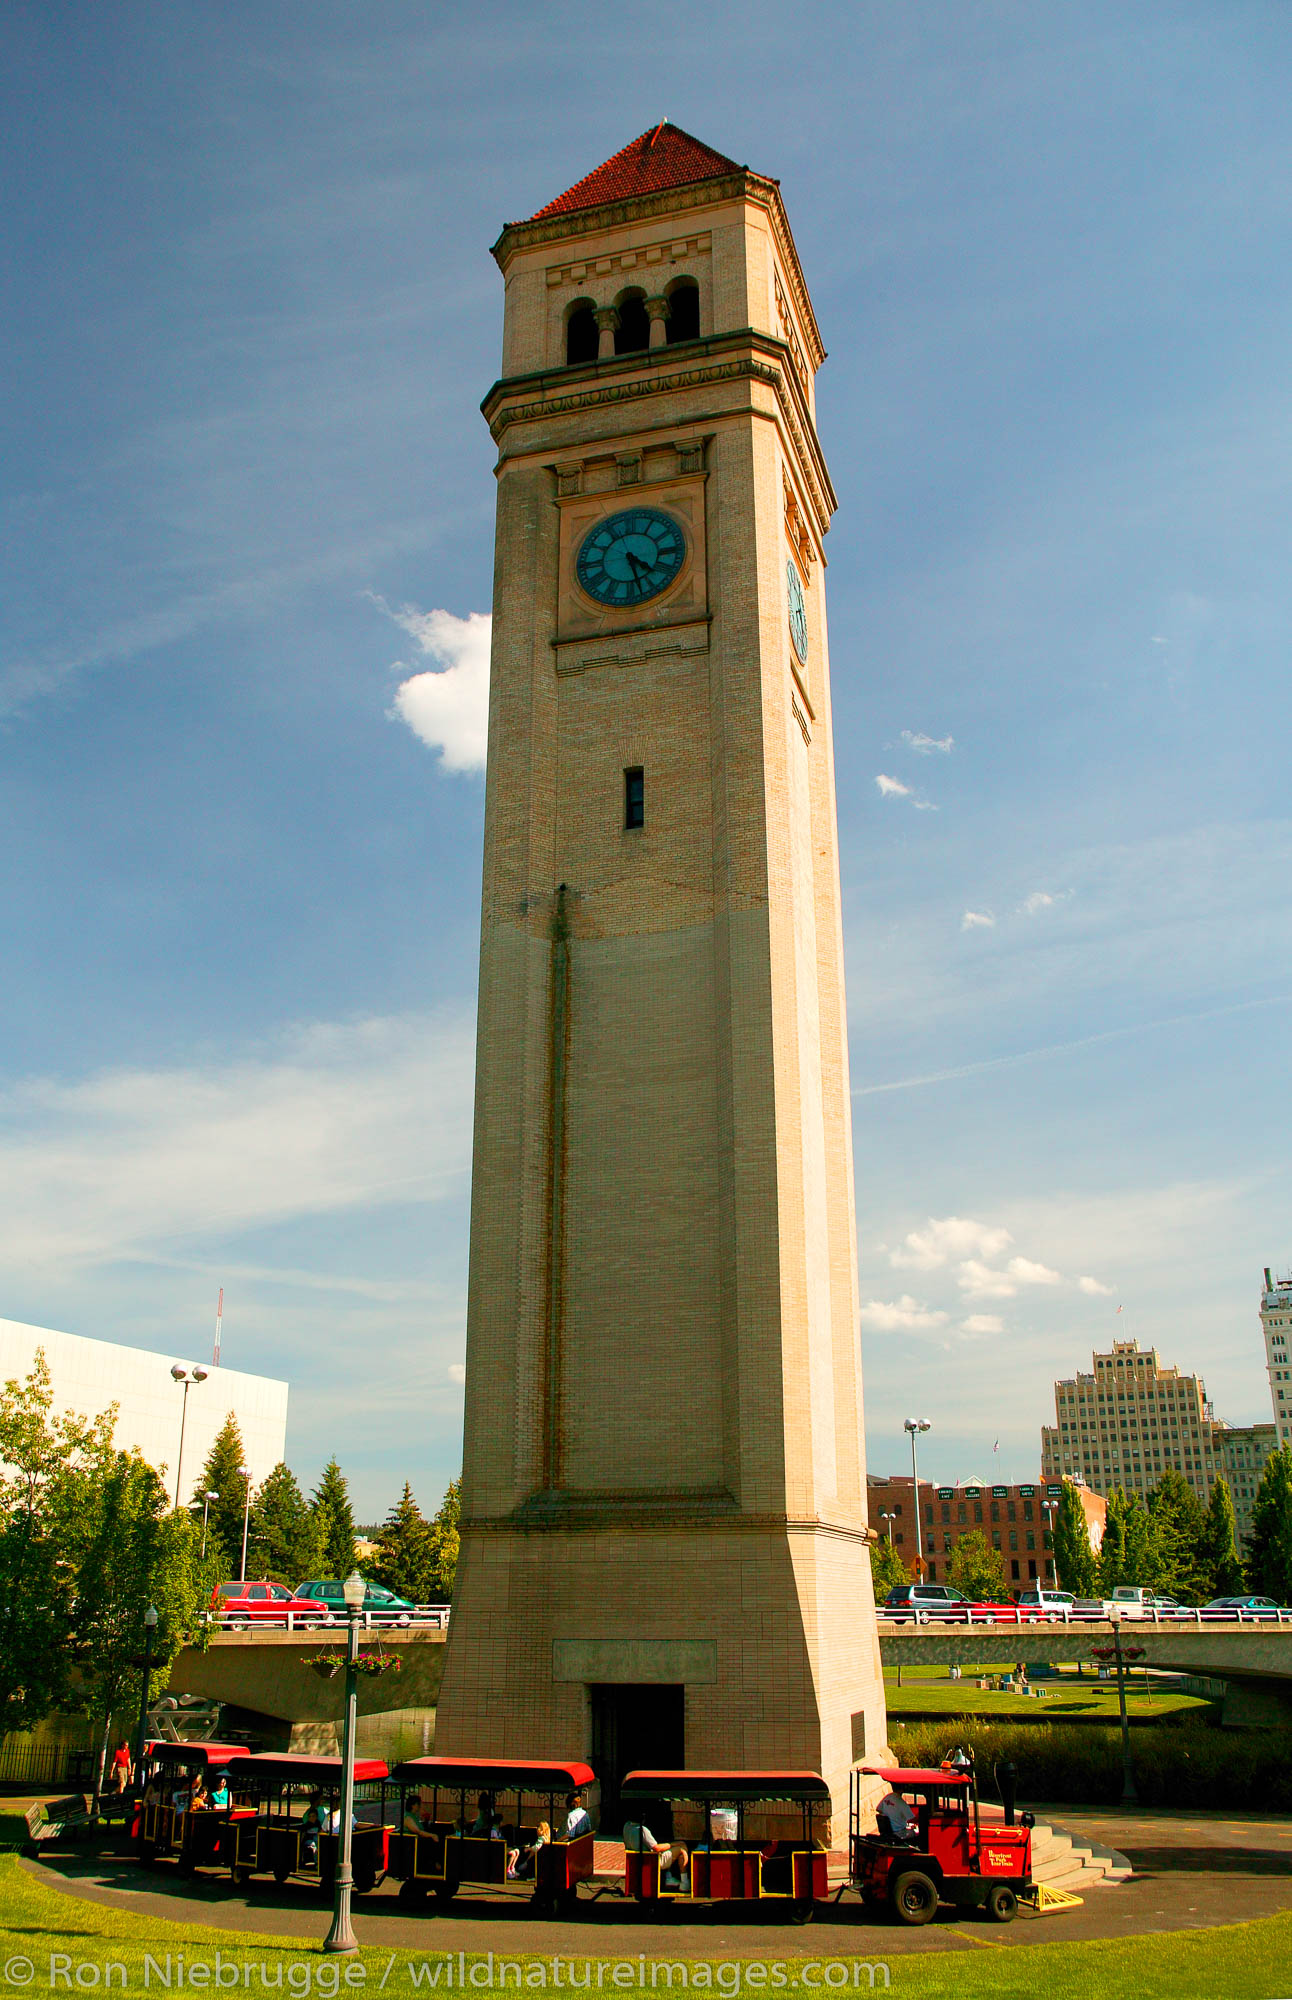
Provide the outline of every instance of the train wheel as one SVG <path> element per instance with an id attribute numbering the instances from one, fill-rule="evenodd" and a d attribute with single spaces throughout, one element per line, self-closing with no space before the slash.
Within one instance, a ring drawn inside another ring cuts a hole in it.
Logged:
<path id="1" fill-rule="evenodd" d="M 791 1905 L 790 1912 L 790 1919 L 793 1924 L 801 1926 L 812 1922 L 814 1915 L 814 1905 L 811 1898 L 796 1899 Z"/>
<path id="2" fill-rule="evenodd" d="M 984 1907 L 987 1915 L 993 1921 L 1001 1924 L 1012 1922 L 1016 1916 L 1018 1906 L 1017 1897 L 1013 1889 L 1007 1883 L 996 1883 L 989 1889 Z"/>
<path id="3" fill-rule="evenodd" d="M 447 1883 L 437 1886 L 434 1891 L 435 1899 L 439 1907 L 446 1908 L 452 1904 L 456 1893 L 456 1884 Z"/>
<path id="4" fill-rule="evenodd" d="M 918 1870 L 902 1872 L 895 1880 L 891 1894 L 891 1905 L 897 1920 L 908 1926 L 921 1926 L 930 1922 L 935 1915 L 938 1900 L 936 1887 L 932 1879 Z"/>
<path id="5" fill-rule="evenodd" d="M 275 1883 L 281 1886 L 285 1885 L 289 1878 L 291 1871 L 289 1866 L 278 1864 L 273 1867 L 273 1876 Z"/>
<path id="6" fill-rule="evenodd" d="M 398 1901 L 404 1908 L 420 1908 L 425 1904 L 427 1897 L 427 1887 L 424 1882 L 408 1879 L 401 1883 L 398 1893 Z"/>

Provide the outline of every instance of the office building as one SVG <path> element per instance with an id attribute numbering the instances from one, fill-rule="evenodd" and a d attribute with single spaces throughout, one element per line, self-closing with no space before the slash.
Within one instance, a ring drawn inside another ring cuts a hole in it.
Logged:
<path id="1" fill-rule="evenodd" d="M 1002 1558 L 1011 1585 L 1052 1582 L 1052 1523 L 1064 1482 L 1055 1478 L 1013 1485 L 970 1478 L 949 1486 L 920 1480 L 920 1536 L 926 1580 L 946 1581 L 948 1559 L 964 1534 L 982 1532 Z M 913 1576 L 916 1572 L 917 1543 L 910 1476 L 867 1475 L 867 1502 L 871 1529 L 890 1540 Z M 1101 1545 L 1106 1508 L 1102 1498 L 1074 1480 L 1086 1519 L 1092 1550 L 1096 1555 Z"/>
<path id="2" fill-rule="evenodd" d="M 1270 1269 L 1266 1267 L 1260 1309 L 1271 1395 L 1271 1401 L 1279 1448 L 1292 1444 L 1292 1319 L 1292 1275 L 1273 1281 Z"/>

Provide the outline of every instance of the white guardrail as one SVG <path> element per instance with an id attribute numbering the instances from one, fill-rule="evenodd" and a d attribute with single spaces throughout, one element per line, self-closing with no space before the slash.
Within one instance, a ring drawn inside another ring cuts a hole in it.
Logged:
<path id="1" fill-rule="evenodd" d="M 285 1606 L 254 1615 L 240 1612 L 213 1615 L 212 1623 L 224 1631 L 242 1634 L 267 1631 L 280 1636 L 283 1632 L 322 1630 L 344 1632 L 348 1620 L 344 1612 L 292 1611 Z M 362 1611 L 358 1622 L 363 1630 L 404 1630 L 429 1627 L 446 1630 L 451 1608 L 446 1605 L 417 1606 L 412 1612 Z"/>
<path id="2" fill-rule="evenodd" d="M 879 1620 L 896 1624 L 959 1624 L 1012 1627 L 1045 1623 L 1086 1625 L 1111 1623 L 1169 1625 L 1175 1624 L 1260 1626 L 1274 1623 L 1292 1625 L 1292 1609 L 1223 1611 L 1184 1606 L 1173 1608 L 1118 1606 L 1115 1613 L 1072 1608 L 1013 1607 L 976 1611 L 971 1607 L 925 1608 L 877 1607 Z"/>

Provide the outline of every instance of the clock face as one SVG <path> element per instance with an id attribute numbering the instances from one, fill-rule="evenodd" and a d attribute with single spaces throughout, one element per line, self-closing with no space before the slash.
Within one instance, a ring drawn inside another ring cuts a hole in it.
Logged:
<path id="1" fill-rule="evenodd" d="M 577 551 L 576 572 L 580 585 L 593 599 L 613 607 L 631 607 L 652 599 L 668 588 L 680 571 L 686 554 L 685 536 L 678 522 L 659 510 L 640 506 L 611 515 L 589 531 Z"/>
<path id="2" fill-rule="evenodd" d="M 806 608 L 801 582 L 793 561 L 786 560 L 789 627 L 794 649 L 801 663 L 806 663 L 808 656 L 808 630 Z"/>

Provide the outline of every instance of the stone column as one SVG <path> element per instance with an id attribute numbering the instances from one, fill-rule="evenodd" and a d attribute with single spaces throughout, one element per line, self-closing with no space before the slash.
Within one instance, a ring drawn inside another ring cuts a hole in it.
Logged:
<path id="1" fill-rule="evenodd" d="M 649 347 L 653 349 L 666 343 L 666 323 L 669 316 L 669 303 L 667 298 L 661 295 L 644 299 L 644 304 L 650 320 Z"/>
<path id="2" fill-rule="evenodd" d="M 619 323 L 619 315 L 617 309 L 613 307 L 596 308 L 595 317 L 599 332 L 598 359 L 613 357 L 615 352 L 614 335 Z"/>

